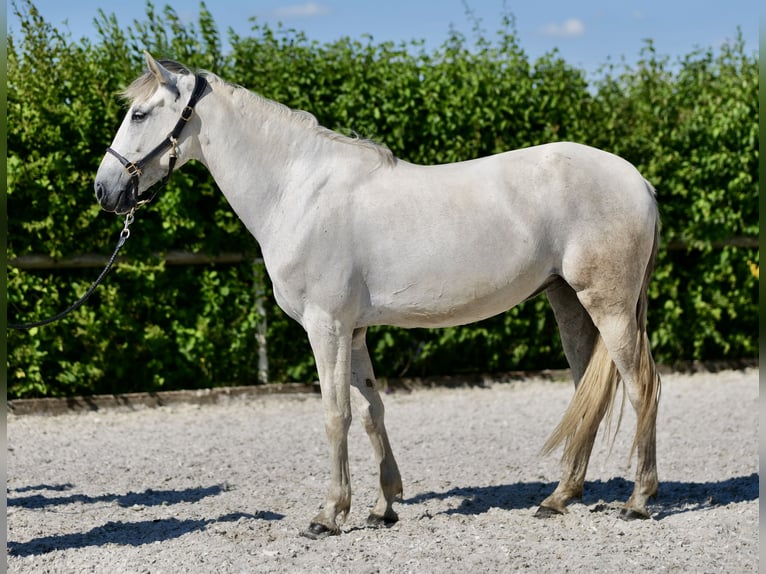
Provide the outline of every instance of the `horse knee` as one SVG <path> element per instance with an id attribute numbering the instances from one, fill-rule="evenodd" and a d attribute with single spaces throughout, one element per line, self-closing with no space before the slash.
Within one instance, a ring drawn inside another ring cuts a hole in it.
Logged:
<path id="1" fill-rule="evenodd" d="M 326 434 L 331 443 L 331 444 L 335 441 L 345 440 L 347 437 L 352 418 L 350 413 L 342 413 L 338 414 L 327 414 L 325 417 L 325 428 Z"/>

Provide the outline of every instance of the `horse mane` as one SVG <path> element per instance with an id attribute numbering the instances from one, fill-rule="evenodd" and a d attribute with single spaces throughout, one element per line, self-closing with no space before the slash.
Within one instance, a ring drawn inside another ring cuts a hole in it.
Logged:
<path id="1" fill-rule="evenodd" d="M 393 166 L 396 162 L 396 158 L 389 148 L 369 139 L 362 138 L 357 135 L 347 136 L 324 126 L 320 125 L 316 117 L 307 111 L 294 109 L 275 101 L 264 97 L 242 86 L 225 81 L 215 74 L 205 71 L 198 71 L 209 81 L 231 88 L 233 93 L 268 108 L 277 114 L 302 125 L 327 139 L 364 148 L 375 152 L 386 166 Z M 121 97 L 132 105 L 138 101 L 145 101 L 159 88 L 159 82 L 148 68 L 145 72 L 120 93 Z M 170 72 L 185 75 L 193 73 L 189 68 L 173 60 L 158 60 L 158 62 Z"/>

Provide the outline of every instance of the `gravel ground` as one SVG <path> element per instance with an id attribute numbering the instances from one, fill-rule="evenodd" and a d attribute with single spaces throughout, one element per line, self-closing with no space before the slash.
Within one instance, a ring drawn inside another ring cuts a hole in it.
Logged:
<path id="1" fill-rule="evenodd" d="M 109 573 L 454 572 L 756 572 L 758 568 L 758 371 L 749 369 L 712 374 L 664 375 L 658 426 L 659 497 L 650 504 L 652 520 L 627 522 L 618 519 L 619 504 L 631 494 L 633 472 L 627 459 L 635 419 L 629 406 L 610 455 L 610 440 L 596 441 L 582 501 L 571 503 L 568 515 L 543 521 L 533 517 L 538 503 L 555 488 L 559 475 L 557 456 L 540 458 L 538 452 L 572 396 L 572 385 L 534 379 L 475 388 L 400 391 L 385 396 L 389 434 L 404 480 L 404 500 L 396 507 L 401 520 L 389 529 L 371 529 L 364 524 L 377 490 L 372 450 L 359 424 L 352 426 L 350 450 L 354 506 L 341 536 L 313 542 L 298 535 L 319 508 L 327 487 L 328 455 L 318 395 L 269 396 L 232 399 L 220 405 L 122 409 L 56 416 L 8 415 L 8 571 L 16 573 Z"/>

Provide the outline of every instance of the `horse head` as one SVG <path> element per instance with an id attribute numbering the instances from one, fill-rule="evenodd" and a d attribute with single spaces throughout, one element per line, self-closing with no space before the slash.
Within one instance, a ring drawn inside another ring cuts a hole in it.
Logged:
<path id="1" fill-rule="evenodd" d="M 168 61 L 159 62 L 146 52 L 147 71 L 131 84 L 123 94 L 130 107 L 113 141 L 99 167 L 94 184 L 96 198 L 103 209 L 110 212 L 127 213 L 154 197 L 147 191 L 159 181 L 166 183 L 175 166 L 179 167 L 191 158 L 196 139 L 194 135 L 199 132 L 199 122 L 193 114 L 194 105 L 203 94 L 207 85 L 206 81 L 179 64 Z"/>

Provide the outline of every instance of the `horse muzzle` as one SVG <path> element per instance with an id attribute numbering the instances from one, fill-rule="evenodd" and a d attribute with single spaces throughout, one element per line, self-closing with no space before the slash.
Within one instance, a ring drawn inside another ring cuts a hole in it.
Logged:
<path id="1" fill-rule="evenodd" d="M 116 189 L 112 188 L 106 183 L 97 179 L 94 185 L 96 198 L 101 208 L 108 212 L 113 212 L 119 214 L 125 214 L 136 208 L 138 202 L 135 186 L 132 180 L 129 181 L 124 185 Z"/>

